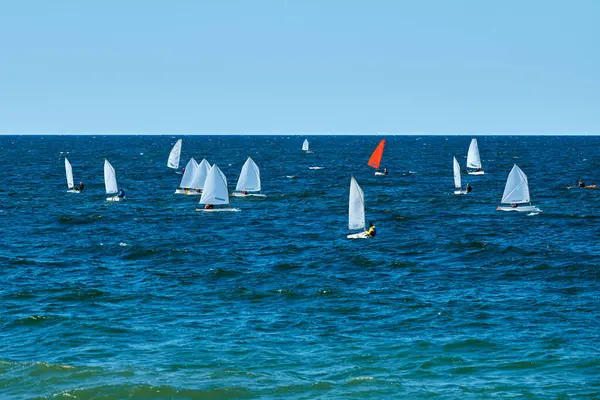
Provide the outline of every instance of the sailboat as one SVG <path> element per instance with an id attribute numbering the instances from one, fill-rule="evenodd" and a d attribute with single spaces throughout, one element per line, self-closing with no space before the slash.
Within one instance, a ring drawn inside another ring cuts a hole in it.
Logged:
<path id="1" fill-rule="evenodd" d="M 363 230 L 360 232 L 347 235 L 347 238 L 352 239 L 365 239 L 369 237 L 366 233 L 365 228 L 366 228 L 364 204 L 364 193 L 353 176 L 352 175 L 350 184 L 349 207 L 349 230 Z"/>
<path id="2" fill-rule="evenodd" d="M 74 188 L 74 183 L 73 176 L 72 167 L 70 163 L 66 157 L 65 158 L 65 164 L 66 176 L 68 187 L 67 193 L 80 193 L 80 191 L 79 190 Z"/>
<path id="3" fill-rule="evenodd" d="M 511 206 L 498 206 L 496 210 L 507 211 L 530 212 L 535 211 L 540 212 L 541 210 L 535 206 L 531 205 L 528 181 L 527 177 L 519 167 L 515 164 L 508 176 L 501 203 L 504 204 L 508 204 Z M 529 203 L 529 206 L 519 206 L 525 203 Z"/>
<path id="4" fill-rule="evenodd" d="M 185 193 L 190 195 L 196 194 L 200 195 L 201 194 L 209 171 L 211 167 L 209 163 L 205 158 L 198 164 L 197 164 L 194 170 L 193 178 L 188 191 L 189 192 Z"/>
<path id="5" fill-rule="evenodd" d="M 193 182 L 195 171 L 198 165 L 194 158 L 191 158 L 186 165 L 179 187 L 176 189 L 175 194 L 200 194 L 198 193 L 190 193 L 196 191 L 190 190 Z"/>
<path id="6" fill-rule="evenodd" d="M 179 166 L 182 143 L 182 139 L 178 139 L 172 149 L 169 155 L 167 166 L 170 168 L 177 170 Z"/>
<path id="7" fill-rule="evenodd" d="M 108 194 L 114 194 L 118 193 L 118 189 L 115 171 L 111 164 L 105 159 L 104 168 L 104 177 L 106 192 Z M 116 202 L 124 200 L 126 198 L 121 198 L 117 196 L 106 197 L 106 201 L 111 201 Z"/>
<path id="8" fill-rule="evenodd" d="M 372 154 L 368 162 L 368 165 L 377 170 L 379 169 L 386 141 L 385 139 L 382 139 Z M 387 175 L 387 169 L 383 172 L 376 171 L 375 174 L 377 176 Z"/>
<path id="9" fill-rule="evenodd" d="M 302 150 L 308 154 L 313 152 L 309 150 L 309 143 L 307 139 L 305 139 L 302 146 Z"/>
<path id="10" fill-rule="evenodd" d="M 467 194 L 467 190 L 462 190 L 462 186 L 461 177 L 460 166 L 458 162 L 454 156 L 453 161 L 454 185 L 457 190 L 453 191 L 455 195 Z"/>
<path id="11" fill-rule="evenodd" d="M 259 168 L 253 160 L 249 156 L 248 158 L 243 166 L 239 176 L 235 191 L 231 196 L 242 197 L 252 196 L 257 197 L 266 197 L 266 195 L 260 193 L 261 189 L 261 185 L 260 172 Z M 257 193 L 249 193 L 251 192 L 259 192 Z"/>
<path id="12" fill-rule="evenodd" d="M 468 174 L 473 175 L 484 175 L 484 171 L 482 170 L 482 166 L 477 141 L 477 139 L 472 139 L 469 148 L 467 158 L 467 170 Z"/>
<path id="13" fill-rule="evenodd" d="M 211 212 L 237 212 L 241 210 L 237 208 L 213 208 L 214 206 L 223 205 L 229 205 L 229 195 L 227 185 L 227 181 L 225 176 L 215 163 L 210 170 L 206 179 L 201 197 L 199 203 L 206 206 L 203 208 L 197 208 L 196 211 Z"/>

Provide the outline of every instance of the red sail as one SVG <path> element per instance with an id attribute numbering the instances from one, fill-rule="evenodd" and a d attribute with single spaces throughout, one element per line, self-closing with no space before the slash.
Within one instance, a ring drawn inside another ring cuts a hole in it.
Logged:
<path id="1" fill-rule="evenodd" d="M 379 144 L 372 154 L 367 164 L 373 168 L 378 169 L 380 166 L 381 160 L 383 153 L 386 141 L 384 138 Z"/>

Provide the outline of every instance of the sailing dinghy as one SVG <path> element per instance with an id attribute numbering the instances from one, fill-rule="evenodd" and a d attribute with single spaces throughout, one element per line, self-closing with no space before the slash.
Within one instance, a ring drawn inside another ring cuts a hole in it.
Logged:
<path id="1" fill-rule="evenodd" d="M 468 174 L 473 175 L 484 175 L 484 171 L 482 170 L 482 166 L 477 141 L 477 139 L 472 139 L 469 148 L 467 158 L 467 168 Z"/>
<path id="2" fill-rule="evenodd" d="M 261 189 L 261 185 L 260 172 L 259 168 L 253 160 L 249 156 L 242 168 L 235 190 L 231 196 L 242 197 L 252 196 L 257 197 L 266 197 L 266 195 L 260 193 Z M 250 193 L 252 192 L 258 192 L 256 193 Z"/>
<path id="3" fill-rule="evenodd" d="M 311 153 L 313 152 L 309 150 L 309 143 L 307 139 L 305 139 L 302 146 L 302 150 L 306 153 Z"/>
<path id="4" fill-rule="evenodd" d="M 200 163 L 195 166 L 192 182 L 190 186 L 190 190 L 185 194 L 191 195 L 196 194 L 200 195 L 201 194 L 209 171 L 211 167 L 209 163 L 205 158 Z"/>
<path id="5" fill-rule="evenodd" d="M 455 189 L 454 194 L 457 195 L 467 194 L 467 191 L 462 189 L 461 175 L 460 166 L 458 162 L 454 156 L 453 161 L 453 165 L 454 181 Z"/>
<path id="6" fill-rule="evenodd" d="M 73 176 L 72 167 L 70 163 L 66 157 L 65 158 L 65 164 L 66 176 L 68 187 L 67 193 L 80 193 L 80 191 L 79 190 L 74 188 L 74 181 Z"/>
<path id="7" fill-rule="evenodd" d="M 182 143 L 182 140 L 180 139 L 178 140 L 177 140 L 171 151 L 169 155 L 167 166 L 170 168 L 177 170 L 179 166 Z"/>
<path id="8" fill-rule="evenodd" d="M 104 177 L 106 192 L 109 195 L 118 193 L 118 189 L 115 171 L 111 164 L 105 159 L 104 168 Z M 120 197 L 116 195 L 115 196 L 107 197 L 106 199 L 107 201 L 116 202 L 121 201 L 126 199 Z"/>
<path id="9" fill-rule="evenodd" d="M 225 176 L 215 163 L 210 170 L 206 179 L 201 197 L 199 203 L 206 206 L 203 208 L 197 208 L 196 211 L 211 212 L 238 212 L 241 210 L 237 208 L 213 208 L 214 206 L 225 205 L 229 205 L 229 195 L 227 185 L 227 181 Z"/>
<path id="10" fill-rule="evenodd" d="M 508 204 L 508 206 L 498 206 L 496 210 L 507 211 L 530 212 L 541 212 L 541 210 L 535 206 L 531 205 L 528 181 L 527 177 L 519 167 L 515 164 L 508 176 L 501 203 L 504 204 Z M 524 204 L 529 202 L 529 206 L 520 206 L 520 204 Z"/>
<path id="11" fill-rule="evenodd" d="M 364 239 L 369 238 L 365 230 L 366 226 L 364 204 L 364 193 L 353 176 L 351 178 L 349 201 L 349 230 L 363 230 L 360 232 L 347 235 L 347 238 L 352 239 Z"/>
<path id="12" fill-rule="evenodd" d="M 382 157 L 386 141 L 385 139 L 382 139 L 372 154 L 368 162 L 368 165 L 377 170 L 375 173 L 376 176 L 380 176 L 387 175 L 387 169 L 383 172 L 379 172 L 378 170 L 380 167 Z"/>
<path id="13" fill-rule="evenodd" d="M 179 187 L 176 189 L 175 194 L 183 194 L 190 195 L 201 194 L 192 188 L 194 177 L 195 172 L 198 165 L 194 158 L 191 158 L 186 165 Z"/>

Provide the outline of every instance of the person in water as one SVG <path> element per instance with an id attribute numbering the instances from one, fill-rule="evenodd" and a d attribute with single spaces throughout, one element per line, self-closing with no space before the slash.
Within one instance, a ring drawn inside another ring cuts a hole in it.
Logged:
<path id="1" fill-rule="evenodd" d="M 369 229 L 366 233 L 367 236 L 372 238 L 376 236 L 376 229 L 375 225 L 371 222 L 369 222 Z"/>
<path id="2" fill-rule="evenodd" d="M 121 198 L 125 198 L 125 190 L 124 192 L 123 188 L 120 188 L 118 193 L 118 197 Z"/>
<path id="3" fill-rule="evenodd" d="M 79 185 L 78 189 L 80 192 L 84 190 L 84 186 L 83 182 L 80 182 Z"/>
<path id="4" fill-rule="evenodd" d="M 466 185 L 466 192 L 469 193 L 472 191 L 472 188 L 470 184 L 468 182 Z"/>
<path id="5" fill-rule="evenodd" d="M 384 170 L 384 175 L 388 175 L 388 170 L 386 167 Z"/>
<path id="6" fill-rule="evenodd" d="M 579 178 L 578 183 L 577 181 L 577 186 L 581 188 L 585 188 L 586 185 L 585 184 L 583 180 L 581 179 L 583 178 Z"/>
<path id="7" fill-rule="evenodd" d="M 210 210 L 208 209 L 213 209 L 214 207 L 214 205 L 210 204 L 206 204 L 205 207 L 205 209 Z"/>

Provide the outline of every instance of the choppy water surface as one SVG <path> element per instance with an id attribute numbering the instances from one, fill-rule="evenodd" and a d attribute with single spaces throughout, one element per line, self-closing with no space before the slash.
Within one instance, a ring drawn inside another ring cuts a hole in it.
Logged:
<path id="1" fill-rule="evenodd" d="M 388 137 L 383 165 L 390 169 L 389 177 L 375 177 L 366 162 L 380 137 L 309 137 L 314 154 L 300 152 L 303 137 L 183 137 L 182 164 L 192 156 L 218 164 L 233 187 L 247 155 L 260 166 L 266 200 L 232 199 L 240 213 L 207 214 L 195 212 L 198 197 L 173 195 L 181 176 L 166 168 L 167 155 L 176 138 L 168 136 L 1 137 L 0 144 L 4 167 L 0 169 L 1 278 L 0 293 L 0 395 L 4 398 L 173 398 L 177 399 L 276 398 L 302 399 L 325 398 L 597 398 L 600 394 L 599 190 L 565 190 L 578 178 L 600 185 L 599 137 L 479 137 L 485 177 L 462 176 L 475 190 L 468 196 L 452 196 L 452 155 L 464 166 L 470 137 Z M 496 211 L 508 173 L 515 162 L 528 174 L 533 202 L 545 212 L 534 216 Z M 351 173 L 366 192 L 367 218 L 376 222 L 379 235 L 373 240 L 347 241 L 347 200 Z M 102 169 L 105 156 L 112 164 L 130 200 L 111 205 L 105 201 Z M 69 156 L 77 182 L 83 180 L 88 186 L 82 194 L 67 194 L 62 151 Z"/>

